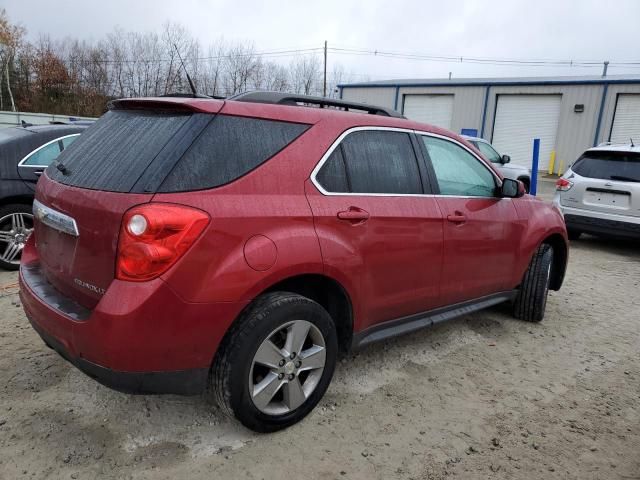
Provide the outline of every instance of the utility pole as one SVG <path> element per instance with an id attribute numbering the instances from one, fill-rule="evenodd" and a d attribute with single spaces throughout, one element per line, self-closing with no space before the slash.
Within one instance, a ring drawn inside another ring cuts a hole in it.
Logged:
<path id="1" fill-rule="evenodd" d="M 607 73 L 608 65 L 609 65 L 609 61 L 604 61 L 604 65 L 602 75 L 602 77 L 606 77 Z"/>
<path id="2" fill-rule="evenodd" d="M 327 83 L 327 42 L 325 39 L 324 46 L 324 65 L 323 86 L 323 97 L 326 97 Z"/>

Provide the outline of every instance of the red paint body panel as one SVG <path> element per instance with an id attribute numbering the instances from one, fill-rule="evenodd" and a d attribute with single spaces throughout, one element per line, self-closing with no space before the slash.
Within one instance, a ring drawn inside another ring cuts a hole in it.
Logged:
<path id="1" fill-rule="evenodd" d="M 444 265 L 442 277 L 442 292 L 441 305 L 448 305 L 484 296 L 489 294 L 514 288 L 511 282 L 511 270 L 515 260 L 517 249 L 524 231 L 517 222 L 518 217 L 512 199 L 438 197 L 437 202 L 445 217 L 444 238 Z M 446 219 L 447 217 L 458 215 L 465 220 L 453 222 Z"/>
<path id="2" fill-rule="evenodd" d="M 445 130 L 402 119 L 310 108 L 199 99 L 135 99 L 120 102 L 120 107 L 153 108 L 160 103 L 190 110 L 305 123 L 313 126 L 274 157 L 247 174 L 225 186 L 203 191 L 149 195 L 101 192 L 65 186 L 42 177 L 35 197 L 42 203 L 75 219 L 81 234 L 77 238 L 64 235 L 36 221 L 35 242 L 30 241 L 22 256 L 25 263 L 40 262 L 47 279 L 63 295 L 91 310 L 88 320 L 76 321 L 42 301 L 20 276 L 22 302 L 30 318 L 67 348 L 70 354 L 112 369 L 127 372 L 168 371 L 209 367 L 224 334 L 246 305 L 277 282 L 299 275 L 314 274 L 329 277 L 342 286 L 352 303 L 354 332 L 359 332 L 378 323 L 517 287 L 537 246 L 549 235 L 558 234 L 567 242 L 563 219 L 554 208 L 528 196 L 517 199 L 456 198 L 429 195 L 413 196 L 324 196 L 309 179 L 313 168 L 340 134 L 355 126 L 381 126 L 414 129 L 449 136 L 471 147 L 464 140 Z M 143 283 L 114 280 L 115 259 L 122 216 L 130 207 L 147 202 L 164 202 L 191 206 L 203 210 L 212 218 L 207 228 L 181 258 L 160 277 Z M 351 209 L 369 214 L 367 219 L 338 218 L 338 213 Z M 75 283 L 76 278 L 106 291 L 103 296 Z"/>

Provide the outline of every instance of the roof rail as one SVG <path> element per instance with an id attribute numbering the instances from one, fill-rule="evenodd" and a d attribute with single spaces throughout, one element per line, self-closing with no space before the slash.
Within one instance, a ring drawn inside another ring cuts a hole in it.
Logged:
<path id="1" fill-rule="evenodd" d="M 401 118 L 406 118 L 394 110 L 372 105 L 314 96 L 306 95 L 290 94 L 281 92 L 265 91 L 253 91 L 235 95 L 227 98 L 227 100 L 258 103 L 285 105 L 294 106 L 303 105 L 316 105 L 321 108 L 333 107 L 347 111 L 356 110 L 366 112 L 370 114 Z"/>

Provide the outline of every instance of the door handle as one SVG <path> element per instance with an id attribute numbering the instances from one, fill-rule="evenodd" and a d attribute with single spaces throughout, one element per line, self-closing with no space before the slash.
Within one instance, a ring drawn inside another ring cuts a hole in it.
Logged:
<path id="1" fill-rule="evenodd" d="M 362 209 L 355 207 L 349 207 L 349 209 L 345 211 L 340 211 L 336 214 L 338 219 L 347 221 L 356 224 L 365 222 L 369 217 L 369 213 Z"/>
<path id="2" fill-rule="evenodd" d="M 458 223 L 458 224 L 466 222 L 467 217 L 463 214 L 459 212 L 454 213 L 456 214 L 448 215 L 446 219 L 450 222 L 454 223 Z"/>
<path id="3" fill-rule="evenodd" d="M 33 171 L 34 175 L 38 176 L 38 177 L 42 175 L 43 171 L 37 170 L 39 171 L 34 171 L 34 173 Z"/>

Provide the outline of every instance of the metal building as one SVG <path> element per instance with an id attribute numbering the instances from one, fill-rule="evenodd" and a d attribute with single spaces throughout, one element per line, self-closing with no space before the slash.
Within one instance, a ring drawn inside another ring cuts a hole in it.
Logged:
<path id="1" fill-rule="evenodd" d="M 393 80 L 339 85 L 340 98 L 394 108 L 409 118 L 449 129 L 456 132 L 482 137 L 492 142 L 499 152 L 510 155 L 514 163 L 531 165 L 533 138 L 540 138 L 540 169 L 561 172 L 587 148 L 602 142 L 629 142 L 630 137 L 640 144 L 640 76 L 619 75 L 609 76 L 452 79 L 414 80 Z"/>

